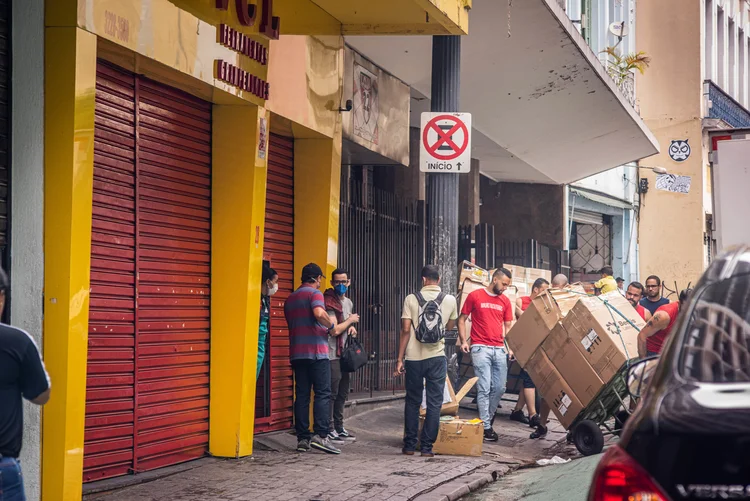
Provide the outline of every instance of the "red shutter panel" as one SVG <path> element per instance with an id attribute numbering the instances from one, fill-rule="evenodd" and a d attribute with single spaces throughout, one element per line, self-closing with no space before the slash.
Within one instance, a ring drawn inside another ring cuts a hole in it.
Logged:
<path id="1" fill-rule="evenodd" d="M 97 69 L 95 125 L 93 204 L 91 263 L 91 294 L 90 299 L 84 461 L 84 480 L 89 481 L 125 474 L 132 468 L 134 427 L 135 263 L 135 83 L 133 75 L 100 64 Z"/>
<path id="2" fill-rule="evenodd" d="M 84 457 L 84 482 L 166 466 L 204 455 L 208 447 L 210 299 L 211 175 L 211 105 L 179 91 L 102 63 L 97 67 L 97 83 L 88 369 Z"/>
<path id="3" fill-rule="evenodd" d="M 294 234 L 294 178 L 293 174 L 294 154 L 294 139 L 271 133 L 269 143 L 267 193 L 264 239 L 264 256 L 279 275 L 279 290 L 271 299 L 270 342 L 270 352 L 266 356 L 271 365 L 270 398 L 271 416 L 256 419 L 256 431 L 260 432 L 286 429 L 291 426 L 293 413 L 293 378 L 289 358 L 289 335 L 283 311 L 284 302 L 294 289 L 294 265 L 293 256 Z"/>
<path id="4" fill-rule="evenodd" d="M 139 128 L 138 151 L 138 223 L 137 252 L 138 300 L 136 360 L 136 471 L 148 470 L 202 456 L 208 447 L 210 304 L 211 184 L 211 104 L 168 87 L 142 78 L 139 82 L 138 118 Z"/>

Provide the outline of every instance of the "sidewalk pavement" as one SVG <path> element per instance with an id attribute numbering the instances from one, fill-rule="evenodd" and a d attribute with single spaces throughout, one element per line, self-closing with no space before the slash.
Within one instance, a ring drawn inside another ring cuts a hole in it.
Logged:
<path id="1" fill-rule="evenodd" d="M 513 403 L 504 401 L 495 421 L 495 428 L 501 439 L 496 443 L 485 443 L 482 457 L 438 456 L 430 459 L 400 454 L 403 425 L 403 403 L 380 408 L 349 418 L 346 423 L 347 429 L 357 435 L 357 442 L 342 445 L 342 454 L 337 456 L 315 451 L 295 453 L 296 438 L 287 432 L 256 436 L 254 457 L 235 460 L 210 458 L 187 464 L 190 469 L 133 486 L 86 496 L 86 500 L 123 501 L 202 501 L 206 500 L 289 501 L 347 501 L 351 500 L 434 501 L 455 500 L 515 469 L 533 464 L 538 458 L 576 455 L 575 449 L 565 443 L 565 432 L 557 422 L 550 423 L 550 434 L 543 440 L 529 440 L 531 428 L 507 419 Z M 476 412 L 461 408 L 461 417 L 470 419 L 476 416 Z"/>

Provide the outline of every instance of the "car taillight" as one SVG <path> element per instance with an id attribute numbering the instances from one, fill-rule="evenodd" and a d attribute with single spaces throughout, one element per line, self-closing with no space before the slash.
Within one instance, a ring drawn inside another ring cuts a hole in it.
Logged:
<path id="1" fill-rule="evenodd" d="M 669 499 L 652 479 L 648 473 L 620 447 L 615 445 L 604 454 L 596 469 L 589 493 L 589 501 L 665 501 Z"/>

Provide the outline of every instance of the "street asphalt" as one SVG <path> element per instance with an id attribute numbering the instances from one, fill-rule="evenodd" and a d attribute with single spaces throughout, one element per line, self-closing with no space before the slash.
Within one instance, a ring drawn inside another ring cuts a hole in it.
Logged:
<path id="1" fill-rule="evenodd" d="M 551 500 L 572 501 L 586 501 L 588 491 L 595 468 L 602 454 L 585 458 L 575 459 L 565 464 L 528 468 L 520 470 L 466 497 L 462 497 L 460 501 L 547 501 Z"/>

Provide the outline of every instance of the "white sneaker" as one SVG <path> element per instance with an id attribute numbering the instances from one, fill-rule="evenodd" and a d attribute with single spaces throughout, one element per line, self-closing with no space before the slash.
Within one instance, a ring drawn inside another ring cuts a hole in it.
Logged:
<path id="1" fill-rule="evenodd" d="M 356 437 L 352 434 L 348 432 L 343 426 L 341 430 L 337 432 L 337 436 L 339 437 L 339 440 L 346 442 L 352 442 L 356 441 Z"/>

